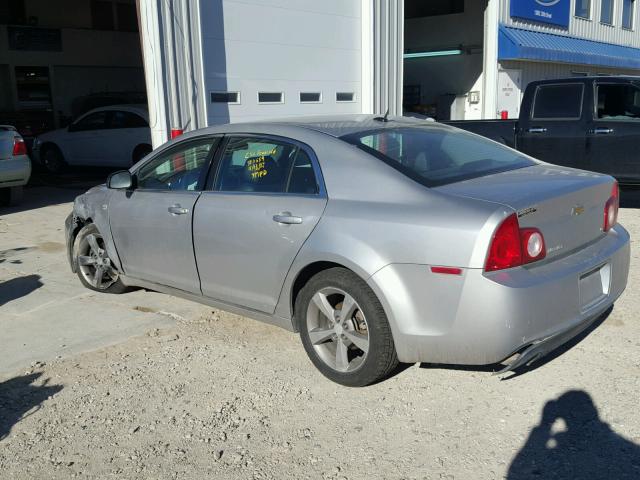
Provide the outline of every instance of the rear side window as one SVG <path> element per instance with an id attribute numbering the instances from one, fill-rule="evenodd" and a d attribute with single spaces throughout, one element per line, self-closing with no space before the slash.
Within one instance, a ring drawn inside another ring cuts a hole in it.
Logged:
<path id="1" fill-rule="evenodd" d="M 135 113 L 123 111 L 112 111 L 111 117 L 110 128 L 138 128 L 149 127 L 145 119 Z"/>
<path id="2" fill-rule="evenodd" d="M 534 162 L 516 151 L 479 136 L 441 126 L 434 125 L 429 127 L 414 127 L 386 128 L 375 131 L 349 135 L 341 139 L 358 146 L 423 185 L 432 187 L 534 165 Z"/>
<path id="3" fill-rule="evenodd" d="M 640 120 L 640 88 L 632 84 L 601 84 L 597 86 L 597 96 L 598 100 L 597 109 L 597 118 L 611 121 Z"/>
<path id="4" fill-rule="evenodd" d="M 296 194 L 315 194 L 319 192 L 312 161 L 305 150 L 294 144 L 274 139 L 254 137 L 231 137 L 222 156 L 215 189 L 220 191 L 231 192 L 289 193 Z"/>
<path id="5" fill-rule="evenodd" d="M 581 116 L 583 93 L 584 88 L 582 84 L 564 84 L 562 85 L 547 85 L 538 87 L 536 91 L 534 105 L 533 118 L 538 120 L 551 119 L 579 119 Z"/>

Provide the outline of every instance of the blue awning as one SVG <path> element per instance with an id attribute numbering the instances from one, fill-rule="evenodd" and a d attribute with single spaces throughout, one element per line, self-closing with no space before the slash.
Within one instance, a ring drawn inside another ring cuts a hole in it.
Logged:
<path id="1" fill-rule="evenodd" d="M 499 29 L 498 60 L 530 60 L 560 63 L 576 64 L 629 69 L 640 69 L 640 49 L 559 35 L 514 28 L 500 25 Z"/>

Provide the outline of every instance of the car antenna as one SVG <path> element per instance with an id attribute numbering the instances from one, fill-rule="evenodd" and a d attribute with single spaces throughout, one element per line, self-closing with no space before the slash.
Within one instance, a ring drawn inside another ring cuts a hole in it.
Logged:
<path id="1" fill-rule="evenodd" d="M 387 110 L 383 117 L 377 116 L 379 117 L 374 117 L 374 119 L 372 120 L 377 121 L 384 122 L 384 123 L 388 122 L 389 109 L 387 109 Z"/>

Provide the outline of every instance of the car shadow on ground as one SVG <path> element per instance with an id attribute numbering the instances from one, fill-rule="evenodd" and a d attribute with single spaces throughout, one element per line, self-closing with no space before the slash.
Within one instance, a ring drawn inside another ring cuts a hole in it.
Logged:
<path id="1" fill-rule="evenodd" d="M 48 385 L 49 379 L 45 380 L 42 385 L 33 385 L 33 383 L 41 377 L 43 374 L 39 372 L 13 378 L 0 383 L 0 440 L 4 439 L 10 432 L 13 426 L 28 415 L 35 413 L 46 399 L 63 389 L 62 385 Z"/>
<path id="2" fill-rule="evenodd" d="M 594 321 L 590 326 L 567 342 L 543 357 L 528 365 L 525 365 L 507 373 L 501 380 L 510 380 L 524 374 L 542 367 L 550 362 L 554 360 L 573 348 L 581 342 L 606 321 L 613 309 L 612 305 Z M 441 369 L 496 373 L 506 367 L 506 364 L 474 365 L 457 365 L 426 363 L 422 363 L 419 368 L 432 369 Z"/>
<path id="3" fill-rule="evenodd" d="M 640 478 L 640 446 L 620 436 L 606 423 L 602 422 L 592 399 L 589 394 L 583 391 L 576 390 L 566 392 L 557 399 L 550 401 L 545 405 L 540 422 L 531 432 L 524 446 L 515 456 L 508 470 L 507 480 L 559 479 L 620 480 Z"/>
<path id="4" fill-rule="evenodd" d="M 21 212 L 59 204 L 72 202 L 76 197 L 94 186 L 105 183 L 109 174 L 113 172 L 113 168 L 79 168 L 69 169 L 63 173 L 54 175 L 36 168 L 33 172 L 28 185 L 24 187 L 23 200 L 17 205 L 9 207 L 0 205 L 0 215 Z"/>
<path id="5" fill-rule="evenodd" d="M 28 295 L 32 292 L 43 286 L 40 275 L 33 274 L 11 279 L 6 281 L 0 282 L 0 306 L 17 299 Z"/>

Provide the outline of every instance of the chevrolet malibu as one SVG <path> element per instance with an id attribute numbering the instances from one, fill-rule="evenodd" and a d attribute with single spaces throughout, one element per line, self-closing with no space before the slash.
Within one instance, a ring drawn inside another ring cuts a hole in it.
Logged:
<path id="1" fill-rule="evenodd" d="M 128 170 L 115 173 L 103 184 L 78 197 L 65 225 L 70 266 L 87 288 L 108 293 L 121 293 L 132 287 L 142 287 L 182 297 L 299 332 L 303 346 L 314 365 L 329 379 L 348 386 L 365 386 L 388 376 L 400 361 L 476 365 L 506 363 L 505 371 L 529 364 L 589 327 L 622 294 L 627 282 L 630 254 L 628 233 L 617 221 L 619 189 L 611 176 L 545 164 L 489 140 L 441 124 L 410 119 L 362 116 L 313 118 L 218 126 L 192 132 L 164 145 Z"/>

